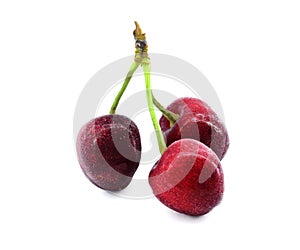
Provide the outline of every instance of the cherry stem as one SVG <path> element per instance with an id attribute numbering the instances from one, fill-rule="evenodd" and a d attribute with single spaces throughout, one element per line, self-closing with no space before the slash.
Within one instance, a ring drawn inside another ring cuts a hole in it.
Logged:
<path id="1" fill-rule="evenodd" d="M 173 125 L 179 116 L 168 110 L 163 107 L 156 99 L 153 95 L 151 87 L 150 74 L 150 60 L 148 56 L 148 46 L 146 40 L 145 33 L 143 33 L 138 23 L 135 21 L 136 28 L 134 31 L 134 37 L 136 41 L 136 46 L 135 59 L 131 66 L 122 86 L 117 95 L 112 105 L 110 110 L 110 114 L 115 114 L 118 105 L 120 100 L 128 85 L 134 73 L 140 65 L 143 67 L 144 74 L 146 87 L 146 94 L 148 107 L 158 142 L 159 148 L 161 155 L 166 150 L 166 146 L 162 132 L 155 113 L 154 105 L 165 115 L 170 122 L 171 125 Z"/>
<path id="2" fill-rule="evenodd" d="M 142 63 L 142 65 L 144 73 L 146 88 L 146 94 L 149 112 L 151 117 L 154 128 L 156 135 L 159 147 L 160 153 L 163 154 L 166 149 L 166 146 L 162 132 L 155 113 L 153 101 L 153 96 L 151 87 L 150 74 L 150 63 L 148 59 L 148 62 L 144 63 Z"/>
<path id="3" fill-rule="evenodd" d="M 157 100 L 153 94 L 152 92 L 152 97 L 154 105 L 160 110 L 165 117 L 169 120 L 170 124 L 170 126 L 173 126 L 178 118 L 179 118 L 179 115 L 172 112 L 167 109 Z"/>
<path id="4" fill-rule="evenodd" d="M 123 84 L 116 97 L 115 98 L 110 110 L 110 114 L 115 114 L 117 107 L 121 98 L 129 83 L 131 79 L 133 74 L 139 66 L 141 64 L 135 61 L 134 61 L 131 66 L 128 73 L 127 74 Z"/>
<path id="5" fill-rule="evenodd" d="M 144 73 L 146 88 L 146 94 L 148 107 L 156 135 L 160 152 L 162 155 L 165 150 L 166 150 L 166 146 L 162 132 L 155 113 L 153 101 L 152 97 L 153 97 L 151 86 L 150 75 L 150 59 L 148 56 L 148 47 L 146 39 L 146 34 L 142 32 L 142 30 L 138 23 L 139 22 L 135 22 L 136 28 L 133 33 L 136 41 L 135 45 L 136 49 L 135 56 L 135 61 L 141 63 Z"/>

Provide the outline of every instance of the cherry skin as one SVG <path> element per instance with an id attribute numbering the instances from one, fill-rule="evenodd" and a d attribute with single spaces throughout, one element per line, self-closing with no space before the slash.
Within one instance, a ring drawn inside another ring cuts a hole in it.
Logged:
<path id="1" fill-rule="evenodd" d="M 84 173 L 91 182 L 102 189 L 113 191 L 118 191 L 124 189 L 130 182 L 139 164 L 141 156 L 141 141 L 138 128 L 134 122 L 125 116 L 119 115 L 106 115 L 104 116 L 93 119 L 83 126 L 78 134 L 76 146 L 78 159 L 81 167 Z"/>
<path id="2" fill-rule="evenodd" d="M 166 117 L 162 116 L 159 122 L 165 138 L 167 146 L 171 145 L 175 141 L 185 138 L 191 138 L 200 141 L 210 148 L 216 153 L 220 160 L 223 158 L 229 146 L 229 140 L 227 131 L 225 126 L 214 111 L 202 100 L 195 98 L 184 97 L 176 100 L 169 105 L 167 109 L 172 112 L 179 115 L 179 117 L 172 127 L 169 121 Z"/>
<path id="3" fill-rule="evenodd" d="M 168 207 L 178 212 L 193 216 L 198 216 L 206 214 L 214 208 L 222 199 L 224 188 L 224 182 L 223 173 L 220 162 L 216 154 L 209 148 L 202 143 L 192 139 L 182 139 L 171 144 L 163 154 L 161 158 L 154 166 L 150 172 L 148 180 L 154 194 L 158 200 Z"/>

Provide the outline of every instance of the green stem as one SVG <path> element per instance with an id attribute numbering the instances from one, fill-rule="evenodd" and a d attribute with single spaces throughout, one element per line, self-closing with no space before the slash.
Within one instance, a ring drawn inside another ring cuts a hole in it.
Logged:
<path id="1" fill-rule="evenodd" d="M 161 104 L 159 102 L 154 96 L 152 92 L 152 97 L 154 105 L 158 108 L 169 121 L 170 122 L 170 126 L 173 126 L 178 118 L 179 118 L 179 115 L 172 112 L 167 109 Z"/>
<path id="2" fill-rule="evenodd" d="M 112 105 L 110 110 L 110 114 L 115 114 L 115 112 L 119 103 L 120 100 L 130 81 L 132 77 L 133 74 L 136 70 L 140 64 L 141 63 L 135 62 L 133 62 L 130 68 L 128 73 L 127 74 L 123 84 L 116 97 Z"/>
<path id="3" fill-rule="evenodd" d="M 166 149 L 166 146 L 162 132 L 155 114 L 154 106 L 152 96 L 151 84 L 150 79 L 150 62 L 146 63 L 143 63 L 142 65 L 144 73 L 146 86 L 146 92 L 148 107 L 149 111 L 152 121 L 156 135 L 159 147 L 160 153 L 163 154 L 163 153 Z"/>

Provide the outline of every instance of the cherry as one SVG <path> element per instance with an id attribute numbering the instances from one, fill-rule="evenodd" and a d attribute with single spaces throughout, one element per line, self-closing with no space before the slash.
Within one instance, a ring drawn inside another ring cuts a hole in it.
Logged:
<path id="1" fill-rule="evenodd" d="M 167 110 L 179 115 L 173 125 L 164 115 L 160 119 L 160 124 L 162 131 L 163 131 L 167 146 L 171 145 L 175 141 L 185 138 L 189 138 L 197 140 L 209 147 L 216 153 L 220 160 L 223 158 L 229 146 L 229 140 L 227 131 L 225 126 L 210 106 L 200 99 L 184 97 L 185 98 L 180 98 L 171 103 L 167 108 Z"/>
<path id="2" fill-rule="evenodd" d="M 193 216 L 198 216 L 206 214 L 214 208 L 222 199 L 224 188 L 223 174 L 220 162 L 216 154 L 209 148 L 202 143 L 192 139 L 181 139 L 170 145 L 163 154 L 161 158 L 154 166 L 150 172 L 149 177 L 149 182 L 154 194 L 158 200 L 168 207 L 178 212 Z"/>
<path id="3" fill-rule="evenodd" d="M 78 134 L 76 147 L 79 163 L 84 173 L 91 182 L 102 189 L 113 191 L 117 191 L 126 187 L 130 182 L 134 174 L 138 167 L 141 156 L 141 141 L 138 128 L 134 122 L 125 116 L 113 114 L 115 115 L 106 115 L 93 119 L 83 126 Z"/>

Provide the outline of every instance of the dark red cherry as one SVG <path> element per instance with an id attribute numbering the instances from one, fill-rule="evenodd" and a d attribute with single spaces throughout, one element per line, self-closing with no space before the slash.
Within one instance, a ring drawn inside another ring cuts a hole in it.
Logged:
<path id="1" fill-rule="evenodd" d="M 179 117 L 173 126 L 170 126 L 170 122 L 163 115 L 160 119 L 160 125 L 164 135 L 167 145 L 171 145 L 175 141 L 185 138 L 189 138 L 197 140 L 203 143 L 210 148 L 216 153 L 220 160 L 223 158 L 229 146 L 229 140 L 227 131 L 225 126 L 214 111 L 203 101 L 201 99 L 184 97 L 186 98 L 180 98 L 176 100 L 167 107 L 167 109 L 179 115 Z"/>
<path id="2" fill-rule="evenodd" d="M 101 188 L 107 190 L 116 191 L 124 189 L 130 182 L 139 165 L 141 154 L 141 141 L 138 128 L 134 122 L 125 116 L 119 115 L 106 115 L 104 116 L 93 119 L 83 126 L 78 134 L 76 148 L 79 162 L 82 169 L 86 176 L 92 183 Z"/>

